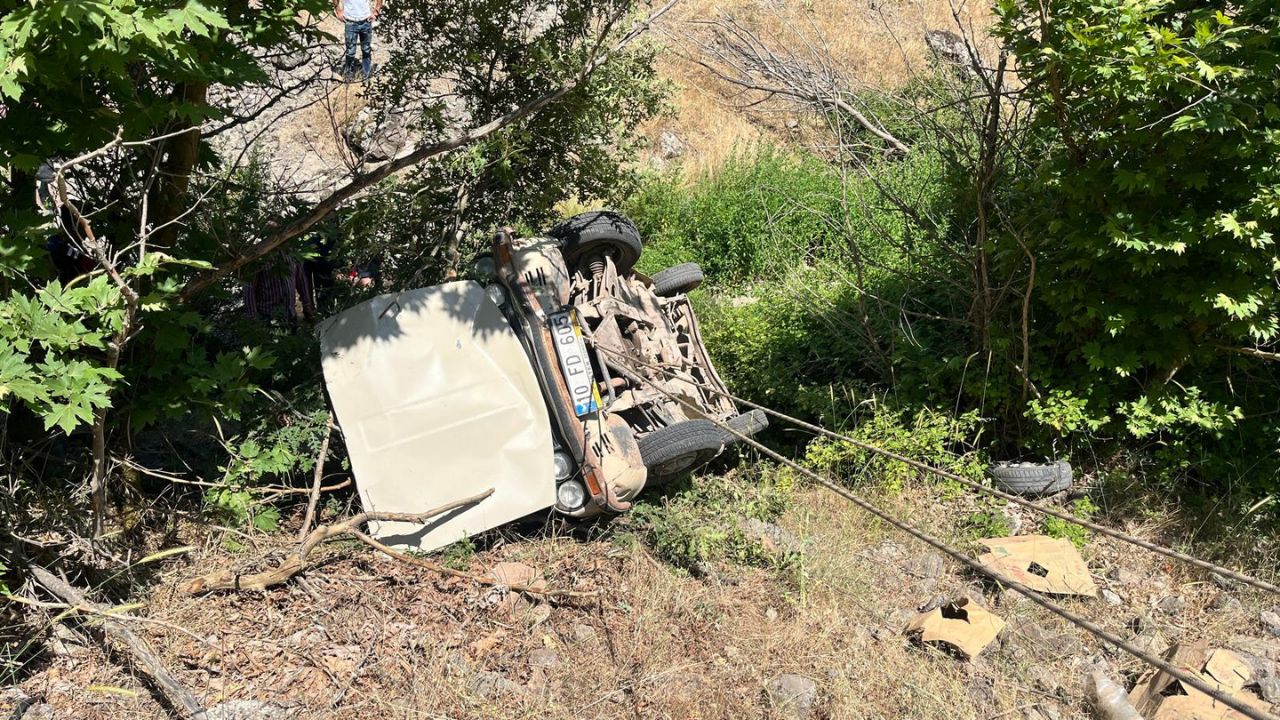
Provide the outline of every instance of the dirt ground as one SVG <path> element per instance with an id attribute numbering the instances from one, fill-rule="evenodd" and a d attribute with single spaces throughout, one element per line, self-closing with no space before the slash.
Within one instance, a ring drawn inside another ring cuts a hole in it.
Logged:
<path id="1" fill-rule="evenodd" d="M 336 542 L 325 547 L 303 579 L 265 593 L 229 593 L 190 598 L 178 590 L 185 581 L 214 569 L 270 564 L 291 545 L 287 533 L 261 540 L 260 548 L 231 556 L 210 536 L 202 551 L 171 560 L 136 613 L 148 619 L 134 624 L 178 677 L 211 708 L 234 700 L 269 704 L 277 714 L 260 717 L 519 718 L 750 718 L 775 716 L 767 689 L 780 675 L 795 674 L 812 681 L 817 690 L 813 718 L 1089 718 L 1081 684 L 1087 667 L 1102 658 L 1118 679 L 1132 682 L 1141 668 L 1022 599 L 985 585 L 906 536 L 887 530 L 817 489 L 799 495 L 781 526 L 803 544 L 803 551 L 770 568 L 723 564 L 701 578 L 656 559 L 622 521 L 585 539 L 559 535 L 511 536 L 463 561 L 476 572 L 510 560 L 539 569 L 551 587 L 599 594 L 551 604 L 530 600 L 398 562 L 360 546 Z M 1217 584 L 1141 553 L 1093 538 L 1083 550 L 1097 584 L 1115 593 L 1119 606 L 1097 598 L 1063 600 L 1064 605 L 1153 650 L 1202 637 L 1222 646 L 1280 651 L 1257 620 L 1268 599 Z M 50 634 L 50 652 L 19 688 L 55 718 L 160 718 L 167 714 L 126 659 L 71 630 Z M 914 644 L 900 630 L 931 599 L 967 596 L 978 599 L 1009 624 L 996 642 L 972 663 Z M 947 498 L 919 488 L 881 500 L 921 525 L 946 528 L 972 498 Z"/>

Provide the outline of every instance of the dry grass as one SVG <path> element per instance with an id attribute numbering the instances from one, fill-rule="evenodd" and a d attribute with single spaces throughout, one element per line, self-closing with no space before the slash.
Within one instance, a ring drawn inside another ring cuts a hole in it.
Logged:
<path id="1" fill-rule="evenodd" d="M 845 73 L 853 87 L 893 88 L 901 85 L 925 68 L 929 60 L 923 34 L 930 29 L 957 30 L 950 0 L 682 0 L 659 26 L 667 50 L 660 56 L 660 73 L 675 84 L 672 116 L 652 122 L 644 132 L 654 145 L 663 132 L 672 132 L 683 141 L 686 149 L 685 165 L 693 174 L 717 167 L 736 150 L 764 139 L 785 140 L 792 134 L 785 121 L 793 114 L 785 104 L 772 102 L 745 111 L 739 92 L 697 64 L 696 44 L 705 34 L 693 22 L 731 14 L 776 46 L 798 48 L 812 45 L 827 54 Z M 985 3 L 956 4 L 966 30 L 981 38 L 990 24 L 989 11 Z"/>
<path id="2" fill-rule="evenodd" d="M 599 598 L 571 604 L 495 606 L 488 590 L 401 564 L 361 548 L 330 545 L 324 565 L 305 574 L 307 586 L 295 584 L 266 593 L 187 598 L 174 590 L 186 579 L 232 562 L 263 558 L 229 558 L 217 549 L 170 569 L 147 599 L 149 616 L 167 625 L 138 625 L 179 677 L 210 705 L 229 699 L 266 699 L 293 709 L 298 717 L 740 718 L 769 716 L 763 687 L 780 673 L 796 673 L 815 679 L 821 689 L 824 718 L 1020 718 L 1032 706 L 1053 706 L 1065 717 L 1083 716 L 1082 663 L 1099 652 L 1132 678 L 1139 668 L 1032 605 L 982 584 L 950 564 L 939 578 L 920 578 L 909 570 L 928 549 L 873 522 L 820 490 L 802 492 L 783 524 L 809 543 L 802 560 L 779 571 L 726 565 L 716 580 L 700 580 L 655 560 L 644 547 L 626 541 L 626 523 L 593 541 L 553 536 L 511 539 L 470 559 L 477 570 L 507 559 L 541 568 L 555 587 L 602 591 Z M 1256 634 L 1257 599 L 1241 591 L 1239 609 L 1217 610 L 1210 606 L 1219 591 L 1212 583 L 1142 554 L 1094 538 L 1084 552 L 1100 584 L 1111 584 L 1126 600 L 1121 608 L 1091 598 L 1064 603 L 1125 636 L 1156 644 L 1201 638 L 1224 642 L 1233 635 Z M 65 653 L 53 656 L 21 687 L 52 705 L 58 718 L 163 718 L 144 685 L 94 646 L 69 642 Z M 973 663 L 912 645 L 899 631 L 918 606 L 939 595 L 951 598 L 972 594 L 1010 623 L 1000 640 Z M 923 486 L 878 499 L 899 514 L 944 535 L 962 536 L 957 520 L 977 506 L 971 497 L 946 498 Z M 1156 601 L 1173 593 L 1187 599 L 1186 612 L 1170 616 L 1154 608 Z M 513 684 L 496 696 L 477 686 L 488 672 Z M 1142 582 L 1120 585 L 1105 578 L 1119 566 Z M 553 651 L 555 665 L 538 667 L 539 651 Z M 1136 633 L 1127 626 L 1136 618 L 1158 629 Z M 1056 638 L 1046 644 L 1036 629 Z"/>

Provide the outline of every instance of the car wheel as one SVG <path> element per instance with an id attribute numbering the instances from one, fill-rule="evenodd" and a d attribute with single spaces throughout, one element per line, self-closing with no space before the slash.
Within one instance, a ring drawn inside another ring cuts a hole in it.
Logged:
<path id="1" fill-rule="evenodd" d="M 988 472 L 997 488 L 1012 494 L 1032 496 L 1049 495 L 1069 489 L 1072 485 L 1073 475 L 1071 465 L 1065 461 L 1059 461 L 1049 464 L 1025 463 L 998 463 L 989 467 Z"/>
<path id="2" fill-rule="evenodd" d="M 653 276 L 653 291 L 660 296 L 671 296 L 688 292 L 698 287 L 704 279 L 703 271 L 697 263 L 683 263 L 660 271 Z"/>
<path id="3" fill-rule="evenodd" d="M 640 233 L 632 221 L 623 215 L 610 211 L 597 211 L 577 215 L 558 224 L 550 230 L 549 235 L 561 242 L 563 255 L 571 267 L 599 252 L 604 252 L 610 255 L 618 272 L 624 274 L 630 271 L 641 256 L 642 244 Z"/>
<path id="4" fill-rule="evenodd" d="M 741 435 L 748 437 L 752 437 L 768 428 L 769 424 L 768 417 L 762 410 L 753 409 L 748 412 L 731 417 L 726 422 L 727 426 Z M 726 444 L 732 444 L 742 441 L 738 436 L 723 430 L 722 433 L 726 439 Z"/>
<path id="5" fill-rule="evenodd" d="M 723 449 L 725 443 L 724 432 L 709 420 L 697 419 L 681 422 L 656 430 L 642 437 L 638 442 L 640 454 L 649 472 L 649 477 L 646 484 L 651 486 L 666 483 L 688 474 L 715 458 Z"/>

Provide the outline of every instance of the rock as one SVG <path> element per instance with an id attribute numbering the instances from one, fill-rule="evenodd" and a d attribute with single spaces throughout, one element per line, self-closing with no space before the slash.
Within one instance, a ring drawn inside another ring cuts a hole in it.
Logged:
<path id="1" fill-rule="evenodd" d="M 1167 615 L 1176 616 L 1183 614 L 1186 609 L 1186 600 L 1180 596 L 1175 595 L 1162 598 L 1156 602 L 1156 608 Z"/>
<path id="2" fill-rule="evenodd" d="M 1280 663 L 1280 642 L 1272 640 L 1245 636 L 1234 636 L 1228 643 L 1228 648 L 1251 654 L 1267 660 L 1273 663 Z"/>
<path id="3" fill-rule="evenodd" d="M 1117 594 L 1109 589 L 1104 588 L 1100 590 L 1100 598 L 1107 604 L 1113 606 L 1119 606 L 1123 605 L 1123 599 Z"/>
<path id="4" fill-rule="evenodd" d="M 470 690 L 478 696 L 490 700 L 502 697 L 507 697 L 521 693 L 522 687 L 499 673 L 491 671 L 482 671 L 475 674 L 470 683 Z"/>
<path id="5" fill-rule="evenodd" d="M 665 131 L 660 134 L 658 141 L 658 146 L 661 156 L 665 159 L 674 159 L 682 157 L 685 150 L 683 142 L 673 132 Z"/>
<path id="6" fill-rule="evenodd" d="M 1219 592 L 1211 603 L 1210 607 L 1215 610 L 1237 612 L 1243 610 L 1243 606 L 1240 600 L 1226 592 Z"/>
<path id="7" fill-rule="evenodd" d="M 930 30 L 925 33 L 926 45 L 933 56 L 946 63 L 966 67 L 970 64 L 969 59 L 969 51 L 963 39 L 956 33 L 944 30 Z"/>
<path id="8" fill-rule="evenodd" d="M 1271 676 L 1261 679 L 1258 683 L 1259 693 L 1263 700 L 1274 705 L 1280 705 L 1280 677 Z"/>
<path id="9" fill-rule="evenodd" d="M 1141 634 L 1153 629 L 1154 624 L 1148 616 L 1140 614 L 1135 616 L 1129 620 L 1126 624 L 1127 629 L 1136 634 Z"/>
<path id="10" fill-rule="evenodd" d="M 1053 667 L 1041 665 L 1030 667 L 1029 674 L 1036 688 L 1048 695 L 1053 696 L 1061 694 L 1063 690 L 1062 682 L 1058 673 Z"/>
<path id="11" fill-rule="evenodd" d="M 1280 638 L 1280 612 L 1274 610 L 1270 611 L 1263 611 L 1260 615 L 1260 620 L 1265 629 L 1274 637 Z"/>
<path id="12" fill-rule="evenodd" d="M 1082 654 L 1086 651 L 1081 641 L 1073 636 L 1055 632 L 1029 620 L 1017 618 L 1009 622 L 1000 637 L 1002 652 L 1012 658 L 1027 656 L 1033 658 L 1060 657 Z"/>
<path id="13" fill-rule="evenodd" d="M 1018 507 L 1012 503 L 1007 503 L 1001 510 L 1001 514 L 1005 520 L 1009 530 L 1008 534 L 1011 536 L 1018 535 L 1024 525 L 1024 521 L 1021 513 Z"/>
<path id="14" fill-rule="evenodd" d="M 552 613 L 551 606 L 545 603 L 541 603 L 530 608 L 523 618 L 527 628 L 531 629 L 536 627 L 547 621 Z"/>
<path id="15" fill-rule="evenodd" d="M 531 667 L 551 668 L 559 665 L 559 656 L 557 652 L 553 650 L 544 648 L 532 651 L 527 658 Z"/>
<path id="16" fill-rule="evenodd" d="M 308 51 L 304 48 L 298 48 L 293 50 L 281 53 L 271 56 L 269 61 L 272 66 L 279 70 L 286 71 L 294 70 L 307 63 L 310 58 Z"/>
<path id="17" fill-rule="evenodd" d="M 51 705 L 42 702 L 36 704 L 27 706 L 25 712 L 16 716 L 22 720 L 53 720 L 56 716 L 54 709 Z"/>
<path id="18" fill-rule="evenodd" d="M 802 720 L 815 716 L 818 704 L 818 686 L 814 680 L 800 675 L 786 674 L 774 678 L 767 683 L 765 689 L 769 705 L 775 712 L 782 716 Z"/>
<path id="19" fill-rule="evenodd" d="M 1214 585 L 1224 590 L 1230 590 L 1236 588 L 1239 584 L 1238 582 L 1216 573 L 1211 573 L 1210 578 Z"/>
<path id="20" fill-rule="evenodd" d="M 412 117 L 408 109 L 393 109 L 387 112 L 385 117 L 379 119 L 375 111 L 364 107 L 342 131 L 342 136 L 353 153 L 368 161 L 379 162 L 390 160 L 404 150 L 413 146 Z"/>
<path id="21" fill-rule="evenodd" d="M 1143 578 L 1136 573 L 1120 566 L 1115 566 L 1107 574 L 1107 578 L 1116 584 L 1123 587 L 1128 587 L 1138 585 L 1143 582 Z"/>
<path id="22" fill-rule="evenodd" d="M 287 709 L 278 705 L 258 700 L 231 700 L 207 709 L 206 714 L 207 720 L 285 720 L 298 714 L 294 709 Z"/>
<path id="23" fill-rule="evenodd" d="M 944 595 L 934 595 L 927 601 L 917 607 L 917 611 L 921 613 L 926 613 L 943 606 L 948 602 L 948 598 Z"/>
<path id="24" fill-rule="evenodd" d="M 470 664 L 464 652 L 459 649 L 454 649 L 446 656 L 445 663 L 445 669 L 447 674 L 458 676 L 466 674 L 470 669 Z"/>
<path id="25" fill-rule="evenodd" d="M 991 677 L 976 676 L 970 678 L 966 685 L 967 694 L 977 706 L 987 708 L 992 708 L 996 706 L 997 700 L 994 689 L 994 681 Z"/>
<path id="26" fill-rule="evenodd" d="M 1153 632 L 1146 634 L 1142 634 L 1130 639 L 1130 643 L 1139 649 L 1152 655 L 1161 656 L 1168 650 L 1169 646 L 1168 642 L 1157 632 Z"/>
<path id="27" fill-rule="evenodd" d="M 786 530 L 775 524 L 761 521 L 755 518 L 741 518 L 739 522 L 739 528 L 745 537 L 760 544 L 766 553 L 774 555 L 791 555 L 803 553 L 804 543 Z"/>
<path id="28" fill-rule="evenodd" d="M 903 570 L 911 576 L 924 580 L 936 580 L 941 577 L 945 569 L 945 562 L 941 555 L 934 553 L 929 553 L 912 559 L 903 565 Z"/>
<path id="29" fill-rule="evenodd" d="M 1061 709 L 1054 703 L 1040 703 L 1025 709 L 1023 713 L 1023 720 L 1061 720 Z"/>
<path id="30" fill-rule="evenodd" d="M 595 640 L 598 634 L 596 629 L 591 626 L 579 623 L 572 626 L 570 633 L 574 643 L 587 643 Z"/>

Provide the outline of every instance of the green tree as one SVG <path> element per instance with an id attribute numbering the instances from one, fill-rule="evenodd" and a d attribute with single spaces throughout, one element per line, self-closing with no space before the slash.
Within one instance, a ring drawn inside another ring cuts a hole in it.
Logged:
<path id="1" fill-rule="evenodd" d="M 1132 436 L 1218 437 L 1249 415 L 1274 412 L 1278 400 L 1275 367 L 1280 326 L 1280 261 L 1274 237 L 1280 223 L 1280 109 L 1275 70 L 1280 59 L 1280 8 L 1269 0 L 1210 2 L 1183 0 L 1000 0 L 998 34 L 1018 58 L 1018 69 L 1036 108 L 1033 121 L 1044 153 L 1038 173 L 1019 188 L 1027 213 L 1043 219 L 1043 231 L 1029 242 L 1039 264 L 1037 313 L 1040 361 L 1032 370 L 1085 422 L 1112 422 Z M 1274 456 L 1276 433 L 1259 418 L 1248 430 Z M 1050 398 L 1036 407 L 1040 417 L 1066 417 Z"/>
<path id="2" fill-rule="evenodd" d="M 292 197 L 255 164 L 271 158 L 222 154 L 210 138 L 219 127 L 253 119 L 238 103 L 244 93 L 281 90 L 265 73 L 271 58 L 306 51 L 323 36 L 314 19 L 329 6 L 324 0 L 234 0 L 217 4 L 190 0 L 0 0 L 0 164 L 4 169 L 0 208 L 0 414 L 22 407 L 41 417 L 46 433 L 91 428 L 95 530 L 101 530 L 111 449 L 149 422 L 199 413 L 233 418 L 261 383 L 314 382 L 316 358 L 307 332 L 246 333 L 232 323 L 241 278 L 263 266 L 279 248 L 299 252 L 318 224 L 339 209 L 395 197 L 399 187 L 423 201 L 383 205 L 384 216 L 419 216 L 463 186 L 473 188 L 472 223 L 497 223 L 498 214 L 528 205 L 542 218 L 560 198 L 601 194 L 625 177 L 616 164 L 634 141 L 632 130 L 655 109 L 650 51 L 631 46 L 639 32 L 632 1 L 542 3 L 531 0 L 466 0 L 456 3 L 404 3 L 386 17 L 384 34 L 394 58 L 366 96 L 376 107 L 404 112 L 417 140 L 411 150 L 377 163 L 362 157 L 327 195 L 307 201 Z M 92 269 L 67 282 L 55 282 L 43 243 L 58 234 L 85 254 Z M 419 229 L 408 247 L 419 253 L 449 244 L 443 234 Z M 49 187 L 38 187 L 36 169 L 49 160 L 56 176 Z M 286 368 L 271 368 L 273 357 L 284 357 Z M 525 20 L 541 13 L 540 30 Z M 35 207 L 38 188 L 46 208 Z"/>

